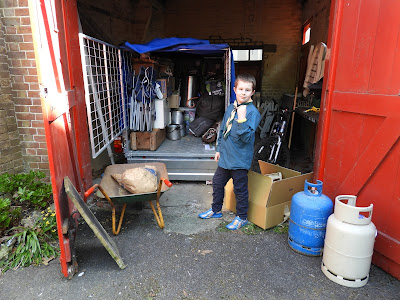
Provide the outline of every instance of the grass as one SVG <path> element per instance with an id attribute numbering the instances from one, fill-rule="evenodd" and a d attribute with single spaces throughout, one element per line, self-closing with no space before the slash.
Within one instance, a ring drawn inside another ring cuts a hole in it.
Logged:
<path id="1" fill-rule="evenodd" d="M 273 231 L 276 233 L 283 234 L 287 234 L 288 232 L 289 227 L 288 223 L 284 223 L 281 225 L 277 225 L 279 226 L 274 227 Z"/>
<path id="2" fill-rule="evenodd" d="M 239 229 L 239 231 L 245 234 L 250 235 L 255 235 L 260 234 L 269 230 L 265 230 L 250 222 L 248 222 L 248 224 Z M 282 224 L 277 226 L 273 228 L 273 232 L 275 233 L 282 234 L 287 234 L 288 232 L 288 223 L 284 223 Z M 230 223 L 226 221 L 222 221 L 217 228 L 217 231 L 222 232 L 229 232 L 232 230 L 227 229 L 226 226 Z"/>
<path id="3" fill-rule="evenodd" d="M 255 235 L 263 232 L 265 231 L 261 228 L 250 222 L 248 222 L 248 224 L 239 229 L 239 231 L 245 233 L 243 234 L 251 235 Z M 226 228 L 226 226 L 231 222 L 222 221 L 217 228 L 217 231 L 224 232 L 230 232 L 232 231 Z"/>
<path id="4" fill-rule="evenodd" d="M 240 229 L 241 230 L 246 234 L 251 235 L 261 234 L 264 230 L 256 225 L 250 222 L 248 222 L 248 224 Z"/>
<path id="5" fill-rule="evenodd" d="M 228 232 L 232 230 L 227 229 L 226 226 L 227 224 L 228 226 L 229 222 L 224 221 L 220 223 L 216 230 L 220 232 Z"/>

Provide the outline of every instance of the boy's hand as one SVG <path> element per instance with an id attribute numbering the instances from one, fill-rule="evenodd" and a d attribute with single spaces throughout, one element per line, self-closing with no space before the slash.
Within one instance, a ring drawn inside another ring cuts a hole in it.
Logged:
<path id="1" fill-rule="evenodd" d="M 238 120 L 242 120 L 246 118 L 246 109 L 247 105 L 242 105 L 237 108 L 237 114 Z"/>
<path id="2" fill-rule="evenodd" d="M 220 157 L 220 152 L 216 152 L 214 159 L 217 163 L 218 162 Z"/>

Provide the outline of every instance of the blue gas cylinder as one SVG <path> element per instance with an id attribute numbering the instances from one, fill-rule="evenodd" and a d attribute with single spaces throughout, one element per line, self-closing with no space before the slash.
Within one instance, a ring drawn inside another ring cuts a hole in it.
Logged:
<path id="1" fill-rule="evenodd" d="M 304 191 L 296 193 L 292 198 L 290 214 L 288 237 L 289 246 L 295 251 L 305 255 L 314 256 L 321 256 L 324 243 L 327 221 L 328 217 L 333 213 L 333 203 L 331 199 L 322 193 L 323 182 L 318 180 L 316 184 L 310 183 L 306 180 L 305 182 Z"/>

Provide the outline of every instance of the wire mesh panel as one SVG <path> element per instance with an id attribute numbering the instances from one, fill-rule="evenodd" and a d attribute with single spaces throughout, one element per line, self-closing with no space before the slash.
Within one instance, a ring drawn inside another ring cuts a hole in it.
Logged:
<path id="1" fill-rule="evenodd" d="M 80 40 L 82 63 L 85 87 L 85 94 L 92 153 L 93 158 L 97 157 L 115 138 L 119 136 L 126 127 L 125 100 L 125 96 L 123 84 L 121 50 L 114 46 L 88 36 L 80 34 Z"/>

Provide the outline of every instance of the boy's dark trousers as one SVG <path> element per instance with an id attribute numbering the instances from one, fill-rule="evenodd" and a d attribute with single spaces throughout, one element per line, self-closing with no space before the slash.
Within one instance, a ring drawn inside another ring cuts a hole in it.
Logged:
<path id="1" fill-rule="evenodd" d="M 224 169 L 218 166 L 213 178 L 212 185 L 213 183 L 213 199 L 212 208 L 213 212 L 220 212 L 222 208 L 224 196 L 224 188 L 229 179 L 233 178 L 234 191 L 236 198 L 236 205 L 237 215 L 242 219 L 247 219 L 248 203 L 248 170 L 244 169 L 232 170 Z"/>

